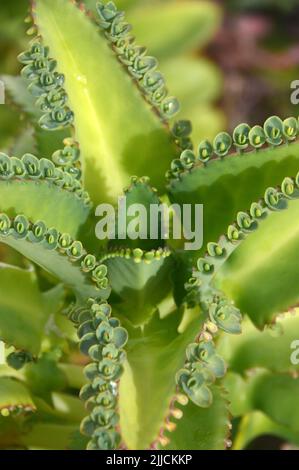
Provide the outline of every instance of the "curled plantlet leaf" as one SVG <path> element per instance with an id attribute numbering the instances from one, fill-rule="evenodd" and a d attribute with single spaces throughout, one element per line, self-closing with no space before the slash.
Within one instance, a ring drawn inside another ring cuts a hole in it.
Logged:
<path id="1" fill-rule="evenodd" d="M 80 156 L 80 152 L 78 146 L 74 143 L 73 145 L 69 145 L 65 146 L 63 150 L 59 150 L 55 152 L 52 156 L 52 159 L 54 163 L 63 167 L 72 165 L 76 162 L 77 162 Z"/>
<path id="2" fill-rule="evenodd" d="M 198 151 L 198 157 L 201 162 L 205 163 L 213 156 L 214 150 L 212 145 L 208 140 L 204 140 L 199 144 Z"/>
<path id="3" fill-rule="evenodd" d="M 266 140 L 266 136 L 264 130 L 261 126 L 257 125 L 250 130 L 249 135 L 249 141 L 252 146 L 257 149 L 261 147 L 265 144 Z"/>
<path id="4" fill-rule="evenodd" d="M 235 225 L 230 225 L 227 230 L 227 238 L 232 242 L 237 242 L 242 238 L 242 234 L 237 228 Z"/>
<path id="5" fill-rule="evenodd" d="M 294 197 L 298 197 L 298 189 L 296 188 L 294 180 L 292 178 L 286 177 L 283 181 L 281 185 L 281 190 L 284 196 L 291 199 Z"/>
<path id="6" fill-rule="evenodd" d="M 67 249 L 67 253 L 72 261 L 75 261 L 81 259 L 84 254 L 84 250 L 81 242 L 77 241 L 74 241 L 71 246 Z"/>
<path id="7" fill-rule="evenodd" d="M 237 215 L 237 223 L 240 229 L 244 231 L 245 232 L 249 232 L 256 229 L 257 227 L 257 223 L 254 221 L 252 219 L 249 214 L 248 214 L 245 212 L 239 212 Z"/>
<path id="8" fill-rule="evenodd" d="M 88 255 L 82 260 L 81 264 L 82 270 L 85 272 L 89 272 L 94 270 L 96 266 L 96 259 L 94 255 Z"/>
<path id="9" fill-rule="evenodd" d="M 265 202 L 268 207 L 273 210 L 281 210 L 285 208 L 286 206 L 286 202 L 284 198 L 282 198 L 282 193 L 276 189 L 271 187 L 266 190 L 264 197 Z"/>
<path id="10" fill-rule="evenodd" d="M 73 241 L 70 235 L 68 234 L 61 234 L 58 240 L 58 245 L 61 251 L 66 252 L 68 248 L 69 249 L 73 242 Z"/>
<path id="11" fill-rule="evenodd" d="M 293 117 L 288 117 L 290 118 L 286 118 L 283 122 L 283 131 L 284 137 L 288 140 L 286 141 L 291 141 L 296 139 L 299 131 L 299 124 L 297 119 Z"/>
<path id="12" fill-rule="evenodd" d="M 266 214 L 266 213 L 263 207 L 260 203 L 252 203 L 249 211 L 252 218 L 257 220 L 260 219 L 265 218 Z"/>
<path id="13" fill-rule="evenodd" d="M 40 178 L 41 176 L 39 161 L 34 155 L 29 154 L 25 154 L 22 158 L 22 161 L 25 167 L 27 175 L 31 178 L 36 179 Z"/>
<path id="14" fill-rule="evenodd" d="M 191 401 L 198 406 L 203 408 L 207 408 L 212 404 L 213 398 L 211 391 L 207 385 L 204 374 L 196 371 L 192 372 L 187 369 L 181 369 L 176 376 L 176 382 Z"/>
<path id="15" fill-rule="evenodd" d="M 215 152 L 219 157 L 223 157 L 228 154 L 232 146 L 232 140 L 231 136 L 227 133 L 226 132 L 222 132 L 216 136 L 213 143 L 213 147 Z"/>
<path id="16" fill-rule="evenodd" d="M 40 118 L 39 123 L 42 128 L 46 130 L 53 131 L 66 127 L 73 123 L 74 115 L 72 111 L 68 108 L 60 108 L 47 114 L 46 114 Z"/>
<path id="17" fill-rule="evenodd" d="M 182 164 L 185 169 L 191 169 L 193 166 L 196 160 L 196 158 L 194 154 L 191 150 L 184 150 L 181 155 L 180 158 L 180 160 Z"/>
<path id="18" fill-rule="evenodd" d="M 213 265 L 205 258 L 199 258 L 197 262 L 197 267 L 200 273 L 201 272 L 203 274 L 209 274 L 209 275 L 213 273 Z"/>
<path id="19" fill-rule="evenodd" d="M 41 43 L 37 40 L 33 41 L 29 50 L 25 52 L 20 54 L 18 57 L 19 62 L 23 64 L 30 64 L 36 60 L 44 59 L 48 57 L 49 53 L 49 52 L 48 48 L 43 47 Z"/>
<path id="20" fill-rule="evenodd" d="M 25 176 L 26 174 L 26 169 L 24 164 L 23 161 L 19 159 L 14 157 L 10 157 L 11 162 L 11 166 L 14 176 L 21 178 Z"/>
<path id="21" fill-rule="evenodd" d="M 63 88 L 58 88 L 60 89 L 56 89 L 50 90 L 48 94 L 44 94 L 37 100 L 36 105 L 44 112 L 49 112 L 58 109 L 62 108 L 66 105 L 68 97 L 66 93 Z"/>
<path id="22" fill-rule="evenodd" d="M 225 256 L 225 250 L 217 243 L 210 242 L 207 246 L 207 251 L 210 256 L 215 257 L 221 257 Z"/>
<path id="23" fill-rule="evenodd" d="M 42 221 L 37 221 L 31 228 L 31 229 L 28 236 L 29 240 L 33 243 L 40 243 L 44 240 L 47 230 L 47 228 L 44 222 Z"/>
<path id="24" fill-rule="evenodd" d="M 95 437 L 90 441 L 87 447 L 87 450 L 110 450 L 117 449 L 120 443 L 121 438 L 119 433 L 115 431 L 100 431 L 96 433 L 95 432 Z"/>
<path id="25" fill-rule="evenodd" d="M 101 285 L 107 281 L 107 267 L 104 265 L 98 265 L 92 272 L 92 278 L 96 283 L 101 284 Z"/>
<path id="26" fill-rule="evenodd" d="M 4 153 L 0 153 L 0 178 L 3 179 L 8 179 L 12 177 L 14 173 L 13 172 L 11 161 L 9 157 L 5 154 Z"/>
<path id="27" fill-rule="evenodd" d="M 56 249 L 56 248 L 58 245 L 59 234 L 57 230 L 54 228 L 49 228 L 46 233 L 45 238 L 45 245 L 47 249 L 52 250 Z"/>
<path id="28" fill-rule="evenodd" d="M 107 381 L 115 381 L 119 379 L 123 371 L 123 370 L 122 366 L 109 359 L 102 359 L 104 360 L 100 361 L 98 369 L 99 377 Z"/>
<path id="29" fill-rule="evenodd" d="M 46 178 L 50 180 L 54 180 L 55 178 L 55 166 L 50 160 L 43 158 L 39 160 L 39 164 L 41 175 L 44 178 Z"/>
<path id="30" fill-rule="evenodd" d="M 242 317 L 239 309 L 238 309 L 231 303 L 227 299 L 223 299 L 215 302 L 211 302 L 208 309 L 209 316 L 212 322 L 214 322 L 219 328 L 228 333 L 233 334 L 241 334 L 241 323 Z"/>
<path id="31" fill-rule="evenodd" d="M 264 125 L 264 129 L 267 141 L 272 145 L 277 146 L 275 145 L 280 145 L 283 141 L 283 124 L 280 118 L 276 116 L 272 116 L 265 121 Z"/>
<path id="32" fill-rule="evenodd" d="M 0 233 L 1 237 L 5 237 L 9 235 L 11 226 L 11 221 L 9 217 L 6 214 L 2 213 L 0 215 Z"/>
<path id="33" fill-rule="evenodd" d="M 17 239 L 22 239 L 26 238 L 28 233 L 29 227 L 30 225 L 28 220 L 25 216 L 21 215 L 19 215 L 14 219 L 13 224 L 13 236 Z"/>
<path id="34" fill-rule="evenodd" d="M 207 368 L 215 377 L 215 378 L 219 378 L 224 376 L 226 372 L 226 366 L 224 360 L 220 356 L 216 354 L 215 347 L 212 341 L 201 341 L 198 343 L 192 343 L 187 347 L 186 352 L 187 359 L 191 364 L 191 368 L 196 368 L 196 363 L 202 366 Z"/>
<path id="35" fill-rule="evenodd" d="M 234 129 L 233 134 L 233 140 L 235 147 L 239 150 L 243 150 L 247 148 L 249 144 L 249 139 L 250 127 L 249 125 L 244 123 L 239 125 Z"/>

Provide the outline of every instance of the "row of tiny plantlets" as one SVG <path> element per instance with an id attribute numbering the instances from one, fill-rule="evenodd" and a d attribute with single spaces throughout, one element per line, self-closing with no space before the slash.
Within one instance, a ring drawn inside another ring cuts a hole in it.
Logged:
<path id="1" fill-rule="evenodd" d="M 74 120 L 74 114 L 67 105 L 68 96 L 63 87 L 65 81 L 64 76 L 56 71 L 57 65 L 56 60 L 49 58 L 49 49 L 41 44 L 38 37 L 31 42 L 31 46 L 29 50 L 19 55 L 18 59 L 24 66 L 22 70 L 22 76 L 30 82 L 29 89 L 33 96 L 37 98 L 37 105 L 43 114 L 39 121 L 40 126 L 44 129 L 51 130 L 56 130 L 64 128 L 72 124 Z"/>
<path id="2" fill-rule="evenodd" d="M 217 135 L 212 143 L 206 139 L 199 143 L 197 154 L 187 149 L 182 152 L 180 158 L 172 161 L 170 170 L 166 174 L 167 180 L 177 179 L 183 172 L 192 170 L 196 163 L 206 164 L 212 159 L 216 157 L 221 158 L 225 157 L 234 147 L 240 154 L 246 150 L 258 150 L 262 148 L 266 145 L 274 146 L 278 146 L 285 142 L 287 143 L 293 141 L 297 138 L 299 131 L 299 121 L 294 117 L 290 117 L 282 121 L 278 116 L 272 116 L 266 120 L 263 127 L 258 125 L 251 128 L 248 124 L 240 124 L 234 130 L 232 136 L 226 132 L 222 132 Z"/>
<path id="3" fill-rule="evenodd" d="M 186 362 L 184 368 L 178 371 L 176 375 L 176 383 L 193 403 L 200 407 L 209 407 L 212 403 L 213 398 L 209 385 L 213 384 L 215 380 L 224 376 L 226 372 L 226 366 L 224 361 L 220 356 L 216 354 L 214 345 L 212 340 L 206 341 L 204 338 L 196 342 L 189 344 L 186 350 Z"/>
<path id="4" fill-rule="evenodd" d="M 84 191 L 76 173 L 72 171 L 70 172 L 65 168 L 62 169 L 55 166 L 53 162 L 45 158 L 39 159 L 31 154 L 26 154 L 20 159 L 16 157 L 10 157 L 3 153 L 0 153 L 0 180 L 24 179 L 35 180 L 44 180 L 68 191 L 72 192 L 87 205 L 90 205 L 90 198 L 88 193 Z"/>
<path id="5" fill-rule="evenodd" d="M 249 212 L 238 212 L 235 224 L 229 225 L 226 235 L 221 236 L 218 243 L 208 243 L 206 256 L 198 259 L 197 264 L 197 270 L 195 270 L 192 277 L 185 286 L 188 293 L 186 298 L 192 306 L 195 298 L 199 303 L 208 314 L 209 319 L 221 329 L 229 333 L 239 333 L 240 331 L 238 324 L 241 317 L 239 310 L 231 303 L 216 289 L 212 285 L 212 281 L 213 277 L 237 247 L 249 234 L 258 229 L 259 223 L 274 211 L 286 209 L 288 204 L 288 200 L 299 198 L 299 172 L 295 179 L 286 176 L 279 188 L 275 188 L 271 187 L 266 190 L 264 197 L 261 201 L 252 203 Z"/>
<path id="6" fill-rule="evenodd" d="M 122 249 L 118 249 L 105 254 L 101 257 L 100 261 L 102 263 L 110 259 L 119 258 L 123 258 L 128 260 L 131 259 L 137 264 L 144 262 L 149 265 L 153 261 L 158 261 L 171 255 L 170 250 L 166 249 L 160 249 L 148 251 L 145 251 L 139 248 L 132 249 L 130 248 L 124 248 Z"/>
<path id="7" fill-rule="evenodd" d="M 209 407 L 213 401 L 213 396 L 209 387 L 218 379 L 225 375 L 227 368 L 223 358 L 216 354 L 213 338 L 219 331 L 217 326 L 214 321 L 209 320 L 204 323 L 200 332 L 194 342 L 189 344 L 186 349 L 186 361 L 184 367 L 177 372 L 175 379 L 177 386 L 177 392 L 170 404 L 169 413 L 160 431 L 158 439 L 152 443 L 151 448 L 157 449 L 160 443 L 163 448 L 170 443 L 170 439 L 164 435 L 165 431 L 172 432 L 176 429 L 176 423 L 172 421 L 173 418 L 179 421 L 183 416 L 183 411 L 176 407 L 176 402 L 185 407 L 188 403 L 189 399 L 196 405 L 203 408 Z M 230 441 L 226 439 L 225 444 L 228 448 Z M 228 428 L 231 427 L 228 421 Z"/>
<path id="8" fill-rule="evenodd" d="M 195 403 L 199 406 L 210 406 L 212 396 L 208 386 L 225 374 L 225 366 L 223 361 L 215 352 L 210 333 L 216 333 L 218 328 L 228 333 L 237 334 L 241 332 L 241 313 L 224 295 L 212 286 L 212 278 L 236 248 L 249 234 L 257 229 L 260 221 L 265 219 L 271 212 L 286 209 L 287 201 L 294 198 L 299 198 L 299 172 L 294 180 L 288 177 L 283 180 L 280 188 L 267 188 L 263 200 L 257 203 L 252 203 L 249 212 L 239 212 L 235 224 L 229 226 L 226 235 L 221 237 L 218 243 L 208 243 L 206 256 L 198 259 L 197 264 L 197 269 L 186 286 L 188 293 L 186 299 L 192 305 L 196 299 L 209 319 L 204 325 L 204 332 L 200 337 L 199 342 L 189 345 L 186 352 L 187 360 L 185 368 L 179 371 L 176 377 L 176 382 L 184 393 Z"/>
<path id="9" fill-rule="evenodd" d="M 84 373 L 89 383 L 83 386 L 80 393 L 80 398 L 85 401 L 89 415 L 81 422 L 81 432 L 90 438 L 87 448 L 89 450 L 104 450 L 117 449 L 120 444 L 121 437 L 118 429 L 119 417 L 117 410 L 117 399 L 118 381 L 123 371 L 122 364 L 127 356 L 123 349 L 128 339 L 127 331 L 121 327 L 118 319 L 111 317 L 111 308 L 107 302 L 89 299 L 86 307 L 76 307 L 70 310 L 69 317 L 77 326 L 81 352 L 89 356 L 92 362 L 85 367 Z"/>
<path id="10" fill-rule="evenodd" d="M 97 2 L 97 10 L 100 18 L 99 25 L 105 33 L 105 35 L 109 41 L 119 60 L 126 68 L 131 76 L 138 84 L 145 98 L 158 112 L 161 117 L 166 120 L 171 118 L 179 111 L 179 104 L 176 98 L 167 96 L 168 94 L 163 75 L 157 70 L 158 62 L 154 57 L 146 56 L 146 48 L 137 45 L 134 38 L 130 33 L 131 29 L 131 25 L 126 22 L 124 16 L 124 12 L 119 11 L 113 1 L 109 1 L 106 5 L 102 2 Z"/>
<path id="11" fill-rule="evenodd" d="M 80 262 L 80 268 L 82 272 L 90 275 L 90 280 L 100 289 L 104 289 L 108 288 L 107 270 L 106 266 L 98 263 L 94 255 L 87 254 L 80 241 L 74 241 L 69 234 L 61 234 L 54 228 L 47 228 L 43 221 L 39 221 L 32 223 L 23 215 L 18 215 L 12 219 L 6 213 L 0 213 L 0 238 L 12 237 L 19 240 L 25 240 L 32 243 L 41 244 L 48 250 L 56 250 L 61 254 L 67 256 L 68 260 L 73 263 Z"/>
<path id="12" fill-rule="evenodd" d="M 189 344 L 186 350 L 186 362 L 184 368 L 178 371 L 176 375 L 176 382 L 181 392 L 196 405 L 202 407 L 209 407 L 212 402 L 212 394 L 209 387 L 215 380 L 224 376 L 226 372 L 226 365 L 222 358 L 216 354 L 212 336 L 217 333 L 219 329 L 231 334 L 239 334 L 241 330 L 241 313 L 224 295 L 212 286 L 212 278 L 236 248 L 249 234 L 257 229 L 259 221 L 264 220 L 271 212 L 286 209 L 287 201 L 294 198 L 299 198 L 299 172 L 294 180 L 288 177 L 283 180 L 280 188 L 268 188 L 265 192 L 264 199 L 257 203 L 252 203 L 249 212 L 238 212 L 236 223 L 229 226 L 226 235 L 221 237 L 218 243 L 208 243 L 206 257 L 199 258 L 197 264 L 198 270 L 194 272 L 193 276 L 186 285 L 187 295 L 186 299 L 191 307 L 195 302 L 199 303 L 208 318 L 196 342 Z M 163 436 L 163 428 L 158 443 L 168 445 L 168 439 Z M 167 421 L 165 428 L 171 432 L 175 426 Z M 178 394 L 181 405 L 187 403 Z M 182 417 L 171 414 L 176 418 Z"/>
<path id="13" fill-rule="evenodd" d="M 30 405 L 14 405 L 12 406 L 6 406 L 0 409 L 0 415 L 5 418 L 11 417 L 16 418 L 17 418 L 26 414 L 32 413 L 37 410 L 36 409 Z"/>

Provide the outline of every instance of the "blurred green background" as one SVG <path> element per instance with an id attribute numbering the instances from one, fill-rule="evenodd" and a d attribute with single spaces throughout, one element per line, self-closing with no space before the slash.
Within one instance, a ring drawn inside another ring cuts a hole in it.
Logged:
<path id="1" fill-rule="evenodd" d="M 250 124 L 260 124 L 269 114 L 278 114 L 283 117 L 298 114 L 298 107 L 290 103 L 290 83 L 299 77 L 299 0 L 214 0 L 116 0 L 118 7 L 125 8 L 139 42 L 148 45 L 149 53 L 158 57 L 161 69 L 166 77 L 170 92 L 181 100 L 182 109 L 178 117 L 191 119 L 193 123 L 193 138 L 196 145 L 203 138 L 213 138 L 216 133 L 223 130 L 231 130 L 240 122 L 246 121 Z M 28 0 L 1 0 L 0 17 L 1 21 L 0 38 L 0 76 L 18 75 L 20 68 L 16 58 L 31 38 L 26 35 L 27 26 L 24 22 L 28 8 Z M 14 102 L 14 81 L 7 83 L 6 105 L 0 106 L 0 149 L 13 152 L 16 141 L 28 124 L 26 116 Z M 85 0 L 86 8 L 94 9 L 96 0 Z"/>

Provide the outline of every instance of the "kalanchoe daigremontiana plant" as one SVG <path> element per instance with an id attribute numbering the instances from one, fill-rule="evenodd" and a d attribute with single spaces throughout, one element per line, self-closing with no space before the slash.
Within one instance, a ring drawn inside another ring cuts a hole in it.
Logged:
<path id="1" fill-rule="evenodd" d="M 170 128 L 169 120 L 179 109 L 178 101 L 170 95 L 156 61 L 135 40 L 123 13 L 111 2 L 97 4 L 97 16 L 67 0 L 37 0 L 33 3 L 30 32 L 35 35 L 28 50 L 19 57 L 29 89 L 36 102 L 40 127 L 35 136 L 46 152 L 37 156 L 24 152 L 23 158 L 0 154 L 0 187 L 1 195 L 0 240 L 11 249 L 3 253 L 5 261 L 23 266 L 1 265 L 1 298 L 0 333 L 8 348 L 7 366 L 0 368 L 0 441 L 2 447 L 115 449 L 119 448 L 220 449 L 230 446 L 230 411 L 236 416 L 245 416 L 235 447 L 241 447 L 261 432 L 259 426 L 296 442 L 298 430 L 290 412 L 298 387 L 295 365 L 289 362 L 289 341 L 295 339 L 297 319 L 287 315 L 276 323 L 286 331 L 281 337 L 258 332 L 246 321 L 244 334 L 240 336 L 242 314 L 246 314 L 258 328 L 274 324 L 276 316 L 298 303 L 297 226 L 299 187 L 298 119 L 271 117 L 262 126 L 239 125 L 231 136 L 225 132 L 217 135 L 213 142 L 203 141 L 194 151 L 190 137 L 191 124 L 182 120 Z M 204 249 L 199 252 L 185 252 L 177 241 L 124 239 L 100 243 L 95 237 L 96 220 L 92 204 L 115 201 L 126 185 L 127 205 L 139 203 L 147 207 L 162 200 L 182 204 L 204 203 Z M 279 392 L 284 386 L 290 400 L 282 409 L 278 405 Z M 74 350 L 75 332 L 86 361 Z M 63 137 L 63 144 L 52 151 L 58 139 Z M 280 354 L 273 363 L 270 356 L 278 350 Z M 257 351 L 251 338 L 262 346 Z M 73 394 L 80 387 L 80 400 Z M 25 90 L 22 99 L 29 103 Z M 243 398 L 237 397 L 240 386 Z M 81 436 L 77 431 L 81 419 Z M 249 420 L 255 428 L 246 427 Z M 24 149 L 26 139 L 19 144 Z"/>

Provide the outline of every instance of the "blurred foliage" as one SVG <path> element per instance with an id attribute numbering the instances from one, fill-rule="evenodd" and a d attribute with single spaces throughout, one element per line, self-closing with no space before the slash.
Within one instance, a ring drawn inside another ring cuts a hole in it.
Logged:
<path id="1" fill-rule="evenodd" d="M 0 22 L 1 26 L 0 35 L 0 74 L 17 74 L 20 68 L 16 58 L 18 54 L 26 45 L 27 41 L 25 32 L 26 28 L 24 22 L 28 9 L 28 0 L 16 0 L 8 2 L 1 1 L 0 16 Z M 1 104 L 0 109 L 0 148 L 5 149 L 12 144 L 14 137 L 21 131 L 23 117 L 18 109 Z"/>
<path id="2" fill-rule="evenodd" d="M 160 63 L 160 70 L 165 74 L 171 94 L 177 96 L 181 103 L 181 113 L 175 118 L 189 119 L 194 122 L 194 131 L 193 138 L 196 143 L 205 138 L 212 138 L 226 126 L 224 114 L 216 105 L 222 94 L 223 83 L 220 71 L 207 57 L 203 57 L 202 51 L 214 37 L 220 25 L 221 17 L 221 11 L 212 1 L 150 0 L 116 0 L 117 6 L 126 10 L 129 21 L 133 24 L 135 33 L 139 43 L 147 45 L 150 54 L 157 57 Z M 1 23 L 5 26 L 0 33 L 1 37 L 0 60 L 0 75 L 6 74 L 14 75 L 18 73 L 19 69 L 16 57 L 28 41 L 25 34 L 26 27 L 24 20 L 28 6 L 28 0 L 12 0 L 1 7 Z M 11 150 L 15 137 L 19 135 L 27 117 L 14 106 L 1 106 L 0 111 L 0 136 L 1 142 L 0 149 Z M 95 10 L 96 0 L 85 0 L 85 4 L 88 9 Z M 203 115 L 207 115 L 207 122 L 204 122 Z M 8 91 L 6 100 L 10 100 Z"/>
<path id="3" fill-rule="evenodd" d="M 269 114 L 278 114 L 284 116 L 298 114 L 299 108 L 290 102 L 291 89 L 289 84 L 299 76 L 299 36 L 298 32 L 299 10 L 299 0 L 288 0 L 283 2 L 274 0 L 264 0 L 260 1 L 248 0 L 217 1 L 218 5 L 223 5 L 225 13 L 222 27 L 215 40 L 209 48 L 210 57 L 222 68 L 225 81 L 222 105 L 232 130 L 237 123 L 244 121 L 250 124 L 262 123 Z"/>

